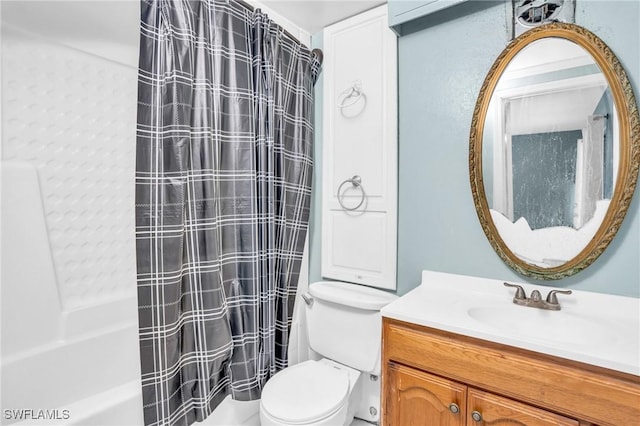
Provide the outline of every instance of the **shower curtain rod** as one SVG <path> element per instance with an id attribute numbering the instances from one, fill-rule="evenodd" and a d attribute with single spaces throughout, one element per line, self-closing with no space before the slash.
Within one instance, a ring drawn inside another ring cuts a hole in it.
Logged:
<path id="1" fill-rule="evenodd" d="M 312 54 L 316 55 L 317 58 L 321 65 L 323 61 L 323 53 L 321 49 L 317 48 L 316 48 L 312 50 Z M 247 9 L 253 12 L 255 9 L 254 7 L 242 0 L 236 0 L 237 2 Z M 288 31 L 286 29 L 282 28 L 285 34 L 286 35 L 293 40 L 299 44 L 302 44 L 298 38 L 294 36 Z"/>

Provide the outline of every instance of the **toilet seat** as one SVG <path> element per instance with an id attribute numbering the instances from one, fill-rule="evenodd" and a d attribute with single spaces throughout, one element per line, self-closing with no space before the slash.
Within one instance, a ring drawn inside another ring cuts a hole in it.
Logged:
<path id="1" fill-rule="evenodd" d="M 348 400 L 350 388 L 349 373 L 345 369 L 341 369 L 331 364 L 310 360 L 285 369 L 273 376 L 266 384 L 262 393 L 261 405 L 264 412 L 269 416 L 285 424 L 305 424 L 318 422 L 334 414 L 342 408 Z"/>

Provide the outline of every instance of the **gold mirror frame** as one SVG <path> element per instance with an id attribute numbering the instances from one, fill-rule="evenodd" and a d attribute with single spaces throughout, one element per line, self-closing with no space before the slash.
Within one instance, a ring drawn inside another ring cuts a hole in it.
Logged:
<path id="1" fill-rule="evenodd" d="M 640 165 L 640 120 L 632 86 L 622 66 L 615 55 L 601 39 L 591 32 L 575 24 L 557 23 L 550 23 L 525 32 L 510 43 L 495 61 L 484 81 L 473 114 L 470 136 L 469 167 L 472 193 L 476 209 L 482 228 L 492 246 L 503 261 L 520 274 L 538 279 L 551 280 L 567 277 L 575 274 L 592 264 L 611 242 L 620 227 L 631 202 L 636 184 Z M 588 245 L 574 258 L 561 265 L 549 268 L 544 268 L 527 263 L 515 255 L 507 246 L 500 236 L 491 217 L 485 193 L 482 170 L 482 149 L 484 125 L 489 104 L 502 73 L 517 53 L 534 41 L 550 37 L 558 37 L 574 42 L 589 52 L 605 76 L 610 87 L 618 114 L 620 134 L 620 158 L 617 181 L 612 199 L 603 221 Z"/>

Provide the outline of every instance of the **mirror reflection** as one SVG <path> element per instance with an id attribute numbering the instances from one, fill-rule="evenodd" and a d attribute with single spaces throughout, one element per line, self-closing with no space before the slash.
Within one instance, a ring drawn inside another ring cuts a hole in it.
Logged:
<path id="1" fill-rule="evenodd" d="M 482 146 L 482 172 L 485 192 L 492 220 L 503 241 L 516 256 L 527 263 L 544 268 L 551 268 L 565 263 L 579 254 L 589 243 L 599 228 L 607 211 L 616 181 L 619 158 L 618 124 L 614 101 L 607 80 L 590 54 L 578 44 L 564 38 L 550 37 L 532 42 L 515 55 L 503 72 L 495 88 L 486 113 Z"/>

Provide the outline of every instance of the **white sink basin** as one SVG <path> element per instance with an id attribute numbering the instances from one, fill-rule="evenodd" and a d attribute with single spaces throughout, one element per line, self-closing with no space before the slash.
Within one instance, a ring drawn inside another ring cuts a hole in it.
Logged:
<path id="1" fill-rule="evenodd" d="M 595 343 L 609 345 L 615 343 L 619 339 L 618 332 L 614 325 L 577 314 L 526 307 L 513 304 L 510 306 L 485 306 L 468 308 L 467 313 L 472 319 L 503 333 L 510 335 L 525 337 L 531 340 L 554 342 L 574 345 L 591 346 Z"/>
<path id="2" fill-rule="evenodd" d="M 562 310 L 553 311 L 517 305 L 512 302 L 515 290 L 504 286 L 503 281 L 434 272 L 424 270 L 421 285 L 382 309 L 383 316 L 439 329 L 599 366 L 640 376 L 640 299 L 572 290 L 572 295 L 558 295 Z M 527 296 L 535 289 L 541 292 L 543 299 L 552 287 L 538 286 L 516 282 L 525 289 Z"/>

